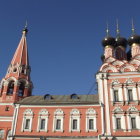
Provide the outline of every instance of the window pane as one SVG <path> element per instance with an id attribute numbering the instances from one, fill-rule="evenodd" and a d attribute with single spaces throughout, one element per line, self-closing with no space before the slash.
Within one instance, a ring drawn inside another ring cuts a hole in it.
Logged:
<path id="1" fill-rule="evenodd" d="M 133 96 L 132 89 L 128 89 L 128 99 L 129 101 L 133 101 Z"/>
<path id="2" fill-rule="evenodd" d="M 89 129 L 92 129 L 93 131 L 94 127 L 94 120 L 93 119 L 89 119 Z"/>
<path id="3" fill-rule="evenodd" d="M 29 129 L 30 123 L 30 119 L 26 119 L 25 128 L 25 129 Z"/>
<path id="4" fill-rule="evenodd" d="M 45 119 L 41 119 L 41 122 L 40 129 L 43 130 L 45 129 Z"/>
<path id="5" fill-rule="evenodd" d="M 0 130 L 0 139 L 4 139 L 4 135 L 5 131 L 4 130 Z"/>
<path id="6" fill-rule="evenodd" d="M 136 119 L 135 118 L 131 118 L 131 121 L 132 129 L 136 129 Z"/>
<path id="7" fill-rule="evenodd" d="M 75 118 L 73 121 L 73 127 L 72 127 L 75 131 L 77 128 L 77 120 Z"/>
<path id="8" fill-rule="evenodd" d="M 62 120 L 58 119 L 56 121 L 56 130 L 60 130 L 61 128 L 61 121 Z"/>
<path id="9" fill-rule="evenodd" d="M 118 90 L 114 90 L 114 101 L 117 101 L 115 102 L 119 101 Z"/>
<path id="10" fill-rule="evenodd" d="M 117 127 L 116 125 L 117 129 L 121 129 L 121 119 L 119 118 L 116 119 L 116 123 Z"/>

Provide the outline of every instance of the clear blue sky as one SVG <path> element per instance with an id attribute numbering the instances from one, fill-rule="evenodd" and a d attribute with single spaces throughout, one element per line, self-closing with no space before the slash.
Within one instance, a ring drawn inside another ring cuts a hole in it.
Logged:
<path id="1" fill-rule="evenodd" d="M 32 69 L 31 76 L 34 86 L 33 95 L 42 94 L 70 94 L 74 93 L 81 94 L 87 94 L 91 86 L 95 84 L 95 75 L 101 65 L 100 57 L 103 53 L 103 49 L 101 45 L 101 40 L 105 35 L 106 21 L 108 21 L 111 34 L 115 37 L 116 23 L 116 18 L 120 19 L 119 20 L 121 35 L 127 38 L 131 35 L 131 19 L 133 16 L 137 34 L 140 34 L 140 0 L 8 0 L 0 0 L 0 70 L 0 78 L 4 77 L 11 60 L 21 37 L 21 31 L 23 28 L 27 18 L 29 32 L 27 36 L 28 43 L 30 64 Z M 95 86 L 90 94 L 96 93 Z"/>

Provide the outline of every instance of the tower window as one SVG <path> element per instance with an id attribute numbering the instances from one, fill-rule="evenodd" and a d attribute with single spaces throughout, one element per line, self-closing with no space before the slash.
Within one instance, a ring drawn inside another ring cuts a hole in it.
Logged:
<path id="1" fill-rule="evenodd" d="M 119 100 L 118 90 L 114 90 L 114 101 L 116 102 L 120 101 Z"/>
<path id="2" fill-rule="evenodd" d="M 25 84 L 21 82 L 19 87 L 18 96 L 21 96 L 21 98 L 24 94 Z"/>
<path id="3" fill-rule="evenodd" d="M 116 127 L 117 129 L 121 129 L 121 118 L 116 118 Z"/>
<path id="4" fill-rule="evenodd" d="M 132 129 L 136 129 L 136 119 L 135 118 L 131 118 L 131 125 Z"/>
<path id="5" fill-rule="evenodd" d="M 7 93 L 8 95 L 13 94 L 14 88 L 14 81 L 10 81 L 9 86 L 8 84 L 8 89 Z"/>
<path id="6" fill-rule="evenodd" d="M 128 89 L 128 99 L 129 101 L 133 101 L 133 94 L 132 89 Z"/>
<path id="7" fill-rule="evenodd" d="M 13 72 L 17 72 L 17 68 L 14 68 Z"/>

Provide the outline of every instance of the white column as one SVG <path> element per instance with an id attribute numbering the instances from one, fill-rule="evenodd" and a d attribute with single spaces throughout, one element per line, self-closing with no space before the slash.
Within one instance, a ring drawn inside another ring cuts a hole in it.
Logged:
<path id="1" fill-rule="evenodd" d="M 113 91 L 114 91 L 112 87 L 110 89 L 110 97 L 112 103 L 114 99 Z"/>
<path id="2" fill-rule="evenodd" d="M 127 118 L 128 130 L 131 131 L 131 127 L 130 120 L 130 115 L 127 115 Z"/>
<path id="3" fill-rule="evenodd" d="M 12 122 L 11 135 L 15 135 L 15 133 L 17 122 L 17 118 L 19 109 L 19 105 L 16 105 L 14 109 L 13 120 Z"/>
<path id="4" fill-rule="evenodd" d="M 132 91 L 133 89 L 133 98 L 134 100 L 138 100 L 137 95 L 136 87 L 133 87 Z"/>
<path id="5" fill-rule="evenodd" d="M 126 126 L 125 122 L 125 118 L 124 114 L 121 118 L 122 129 L 125 131 L 126 131 Z"/>
<path id="6" fill-rule="evenodd" d="M 140 129 L 140 116 L 136 116 L 136 128 L 139 129 Z"/>
<path id="7" fill-rule="evenodd" d="M 119 91 L 119 101 L 123 101 L 122 88 L 123 87 L 119 88 L 118 93 Z"/>
<path id="8" fill-rule="evenodd" d="M 127 90 L 126 86 L 125 88 L 124 86 L 124 93 L 125 101 L 128 101 Z"/>
<path id="9" fill-rule="evenodd" d="M 115 132 L 116 128 L 116 119 L 114 115 L 112 117 L 113 131 Z"/>
<path id="10" fill-rule="evenodd" d="M 109 108 L 109 101 L 108 97 L 109 99 L 108 90 L 107 79 L 104 79 L 104 87 L 105 101 L 105 108 L 106 122 L 106 130 L 107 128 L 106 133 L 107 135 L 111 135 L 110 121 L 110 117 Z"/>
<path id="11" fill-rule="evenodd" d="M 140 87 L 138 85 L 137 89 L 138 87 L 138 91 L 139 99 L 137 100 L 140 100 Z"/>
<path id="12" fill-rule="evenodd" d="M 99 99 L 100 102 L 103 103 L 104 103 L 103 89 L 103 83 L 102 74 L 101 73 L 97 75 L 96 74 L 96 78 L 98 85 Z"/>

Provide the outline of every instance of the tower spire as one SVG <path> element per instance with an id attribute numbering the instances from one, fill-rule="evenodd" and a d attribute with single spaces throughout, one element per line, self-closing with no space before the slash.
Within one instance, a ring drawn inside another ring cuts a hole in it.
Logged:
<path id="1" fill-rule="evenodd" d="M 132 32 L 132 36 L 133 35 L 135 34 L 135 30 L 133 18 L 132 19 L 131 23 L 132 25 L 132 30 L 131 28 Z"/>
<path id="2" fill-rule="evenodd" d="M 120 37 L 120 32 L 118 19 L 116 19 L 116 29 L 117 37 Z"/>
<path id="3" fill-rule="evenodd" d="M 106 37 L 109 37 L 109 29 L 108 20 L 106 23 Z"/>

